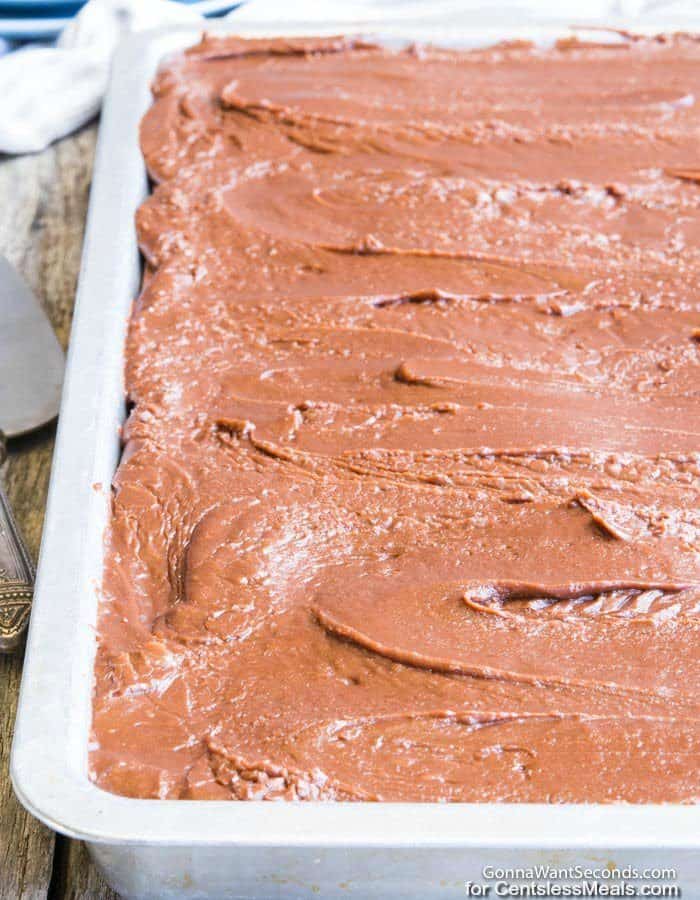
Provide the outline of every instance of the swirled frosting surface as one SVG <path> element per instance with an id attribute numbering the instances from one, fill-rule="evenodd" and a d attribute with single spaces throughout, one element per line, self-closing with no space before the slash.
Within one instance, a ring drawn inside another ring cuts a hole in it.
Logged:
<path id="1" fill-rule="evenodd" d="M 137 216 L 146 269 L 129 330 L 126 374 L 130 412 L 115 481 L 101 606 L 90 766 L 93 780 L 110 791 L 137 797 L 324 800 L 691 802 L 698 797 L 700 733 L 700 416 L 700 42 L 688 35 L 647 39 L 603 34 L 598 42 L 565 41 L 545 51 L 521 42 L 473 52 L 412 48 L 395 52 L 350 39 L 257 40 L 208 37 L 160 69 L 141 142 L 154 189 Z"/>

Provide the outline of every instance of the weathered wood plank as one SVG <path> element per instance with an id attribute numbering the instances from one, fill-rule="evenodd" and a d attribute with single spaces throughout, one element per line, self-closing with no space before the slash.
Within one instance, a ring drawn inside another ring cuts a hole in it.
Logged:
<path id="1" fill-rule="evenodd" d="M 106 885 L 99 872 L 93 864 L 84 846 L 80 842 L 59 838 L 55 860 L 51 900 L 55 897 L 64 900 L 119 900 L 119 896 Z"/>
<path id="2" fill-rule="evenodd" d="M 38 900 L 45 897 L 51 875 L 53 841 L 49 832 L 25 813 L 16 800 L 12 792 L 7 771 L 13 722 L 15 712 L 21 662 L 18 658 L 1 658 L 0 663 L 0 802 L 0 897 L 4 900 Z"/>
<path id="3" fill-rule="evenodd" d="M 0 897 L 7 898 L 45 898 L 51 878 L 53 847 L 53 838 L 50 832 L 26 814 L 13 795 L 8 775 L 9 754 L 22 664 L 21 655 L 0 657 L 0 826 L 2 857 L 0 868 Z M 23 270 L 33 287 L 38 288 L 35 268 L 40 252 L 40 241 L 36 238 L 41 216 L 40 189 L 53 165 L 52 155 L 5 161 L 0 167 L 0 196 L 4 197 L 0 210 L 0 249 Z M 41 510 L 44 505 L 52 432 L 48 429 L 13 447 L 3 474 L 10 501 L 31 552 L 36 557 L 41 531 Z"/>
<path id="4" fill-rule="evenodd" d="M 38 155 L 0 160 L 0 250 L 16 265 L 43 303 L 64 347 L 68 340 L 92 166 L 96 129 L 92 126 Z M 55 836 L 23 811 L 12 793 L 8 775 L 8 762 L 22 662 L 20 655 L 0 657 L 0 898 L 10 900 L 41 898 L 80 897 L 111 900 L 115 897 L 92 867 L 82 846 L 64 839 L 57 839 L 56 870 L 52 877 Z M 48 427 L 13 444 L 2 475 L 19 524 L 34 559 L 39 547 L 53 446 L 54 428 Z"/>

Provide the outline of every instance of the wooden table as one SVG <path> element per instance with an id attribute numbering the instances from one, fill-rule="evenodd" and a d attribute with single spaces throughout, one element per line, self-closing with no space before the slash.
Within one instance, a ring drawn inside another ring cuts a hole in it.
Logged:
<path id="1" fill-rule="evenodd" d="M 94 152 L 96 125 L 92 125 L 38 155 L 0 159 L 0 250 L 16 265 L 43 303 L 64 348 L 68 342 Z M 15 799 L 8 777 L 9 756 L 22 663 L 21 654 L 0 658 L 0 899 L 5 900 L 84 898 L 103 900 L 118 896 L 105 885 L 80 843 L 55 835 L 27 814 Z M 10 454 L 1 474 L 19 524 L 35 559 L 39 548 L 54 439 L 54 427 L 48 427 L 10 446 Z"/>

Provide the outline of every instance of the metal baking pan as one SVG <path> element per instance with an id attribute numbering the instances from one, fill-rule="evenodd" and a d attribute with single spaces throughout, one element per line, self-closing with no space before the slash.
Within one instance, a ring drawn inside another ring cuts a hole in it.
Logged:
<path id="1" fill-rule="evenodd" d="M 87 762 L 96 620 L 110 482 L 119 457 L 119 429 L 125 413 L 123 374 L 125 332 L 131 304 L 139 289 L 140 267 L 133 217 L 148 188 L 137 136 L 139 119 L 150 103 L 149 83 L 161 58 L 198 40 L 199 31 L 192 28 L 141 35 L 124 44 L 118 53 L 103 114 L 62 408 L 12 755 L 12 780 L 20 800 L 32 814 L 57 831 L 84 840 L 109 883 L 126 898 L 349 897 L 462 897 L 468 880 L 480 882 L 483 865 L 673 866 L 685 898 L 700 897 L 700 807 L 678 805 L 642 806 L 627 805 L 285 803 L 139 800 L 108 794 L 89 781 Z M 392 41 L 418 39 L 453 45 L 477 45 L 516 35 L 546 39 L 562 35 L 561 28 L 448 28 L 430 30 L 424 23 L 394 28 L 373 22 L 370 30 Z M 357 30 L 338 24 L 326 28 L 310 27 L 315 34 Z M 261 31 L 232 23 L 227 29 L 256 37 Z"/>

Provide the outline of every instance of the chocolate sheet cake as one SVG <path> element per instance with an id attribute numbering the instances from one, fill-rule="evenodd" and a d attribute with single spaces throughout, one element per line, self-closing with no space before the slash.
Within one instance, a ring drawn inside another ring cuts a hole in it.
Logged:
<path id="1" fill-rule="evenodd" d="M 208 799 L 691 802 L 699 790 L 700 410 L 700 42 L 689 34 L 652 38 L 601 34 L 596 42 L 569 40 L 544 50 L 519 42 L 468 52 L 415 47 L 391 51 L 354 39 L 246 40 L 209 37 L 162 66 L 142 129 L 142 150 L 155 187 L 137 215 L 146 273 L 129 328 L 126 376 L 129 404 L 122 461 L 116 474 L 99 623 L 90 774 L 102 788 L 128 796 Z"/>

